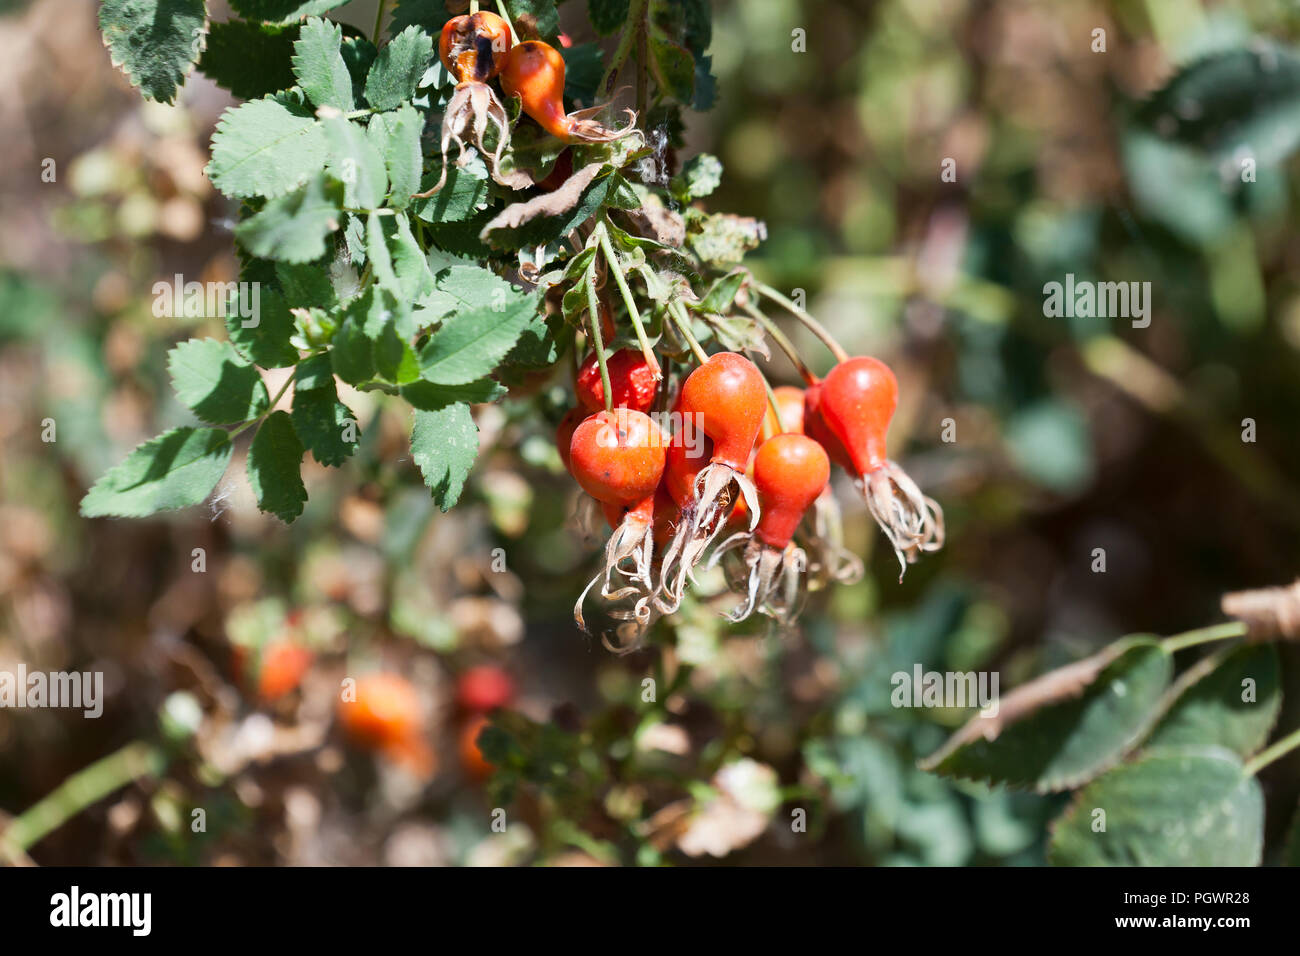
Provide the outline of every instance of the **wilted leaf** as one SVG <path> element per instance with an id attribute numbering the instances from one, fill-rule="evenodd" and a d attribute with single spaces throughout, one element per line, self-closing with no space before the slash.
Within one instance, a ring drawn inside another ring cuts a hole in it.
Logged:
<path id="1" fill-rule="evenodd" d="M 1039 793 L 1072 788 L 1099 774 L 1122 758 L 1145 733 L 1159 714 L 1160 696 L 1169 681 L 1172 665 L 1171 656 L 1155 639 L 1136 637 L 1119 641 L 1094 656 L 1050 672 L 998 699 L 996 716 L 974 715 L 940 750 L 920 763 L 920 768 L 958 777 L 1034 787 Z"/>

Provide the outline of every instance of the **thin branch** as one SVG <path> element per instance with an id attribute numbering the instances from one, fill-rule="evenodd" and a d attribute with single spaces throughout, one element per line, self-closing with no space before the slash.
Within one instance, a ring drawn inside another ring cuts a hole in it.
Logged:
<path id="1" fill-rule="evenodd" d="M 600 372 L 606 413 L 612 411 L 612 389 L 607 366 L 602 331 L 600 327 L 599 307 L 596 290 L 595 262 L 597 258 L 593 255 L 587 266 L 585 277 L 586 291 L 588 302 L 588 322 Z"/>
<path id="2" fill-rule="evenodd" d="M 817 378 L 806 365 L 793 344 L 774 322 L 751 303 L 746 303 L 743 307 L 746 312 L 759 323 L 772 338 L 793 364 L 806 384 L 813 385 L 817 383 Z"/>
<path id="3" fill-rule="evenodd" d="M 694 336 L 691 330 L 691 323 L 683 305 L 678 301 L 674 301 L 669 304 L 668 311 L 673 317 L 678 328 L 698 362 L 702 365 L 708 361 L 708 356 Z"/>
<path id="4" fill-rule="evenodd" d="M 612 273 L 623 299 L 634 327 L 639 345 L 646 361 L 652 370 L 656 381 L 662 380 L 663 376 L 658 361 L 646 335 L 642 320 L 626 278 L 603 223 L 596 228 L 598 242 L 607 264 L 607 271 Z"/>
<path id="5" fill-rule="evenodd" d="M 761 294 L 787 309 L 824 343 L 834 356 L 837 362 L 843 362 L 849 358 L 848 353 L 821 324 L 804 310 L 800 308 L 780 292 L 754 279 L 752 283 L 753 288 Z"/>

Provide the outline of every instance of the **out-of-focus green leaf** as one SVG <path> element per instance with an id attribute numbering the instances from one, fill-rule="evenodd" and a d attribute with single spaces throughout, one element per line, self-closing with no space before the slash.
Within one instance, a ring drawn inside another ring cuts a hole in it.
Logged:
<path id="1" fill-rule="evenodd" d="M 99 23 L 114 66 L 119 67 L 147 98 L 170 103 L 186 76 L 198 60 L 203 49 L 206 21 L 205 0 L 104 0 L 99 10 Z"/>
<path id="2" fill-rule="evenodd" d="M 1227 751 L 1212 747 L 1158 751 L 1107 773 L 1083 789 L 1054 828 L 1049 853 L 1050 862 L 1060 865 L 1165 866 L 1258 866 L 1262 853 L 1264 801 L 1257 779 L 1245 773 L 1238 757 Z"/>
<path id="3" fill-rule="evenodd" d="M 1170 678 L 1172 663 L 1169 653 L 1153 638 L 1132 637 L 1112 645 L 1100 654 L 1044 675 L 1000 698 L 996 715 L 976 715 L 938 751 L 921 763 L 922 768 L 958 777 L 1024 786 L 1044 792 L 1073 788 L 1098 775 L 1122 758 L 1158 718 L 1160 698 Z"/>
<path id="4" fill-rule="evenodd" d="M 1147 748 L 1199 745 L 1219 745 L 1245 758 L 1255 752 L 1267 740 L 1281 706 L 1278 657 L 1274 647 L 1266 644 L 1250 644 L 1204 659 L 1182 676 L 1173 691 L 1178 695 L 1145 744 Z"/>

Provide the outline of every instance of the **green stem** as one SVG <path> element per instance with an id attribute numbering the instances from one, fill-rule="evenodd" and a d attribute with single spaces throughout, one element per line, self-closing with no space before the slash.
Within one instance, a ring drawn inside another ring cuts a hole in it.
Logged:
<path id="1" fill-rule="evenodd" d="M 506 22 L 510 31 L 511 37 L 512 45 L 517 45 L 520 41 L 512 20 L 506 7 L 503 0 L 496 0 L 496 5 L 500 15 Z"/>
<path id="2" fill-rule="evenodd" d="M 636 99 L 637 123 L 643 130 L 645 127 L 647 111 L 646 107 L 648 91 L 648 58 L 646 29 L 642 28 L 637 31 L 637 60 L 638 66 L 636 86 Z"/>
<path id="3" fill-rule="evenodd" d="M 781 350 L 785 353 L 807 385 L 817 384 L 817 378 L 805 364 L 794 345 L 773 321 L 759 310 L 751 303 L 747 303 L 744 307 L 745 311 L 760 324 L 773 339 Z"/>
<path id="4" fill-rule="evenodd" d="M 261 423 L 271 414 L 279 400 L 283 396 L 294 379 L 292 370 L 273 398 L 269 401 L 266 411 L 256 418 L 246 422 L 231 431 L 228 436 L 232 440 L 248 428 Z"/>
<path id="5" fill-rule="evenodd" d="M 668 311 L 673 316 L 676 325 L 698 362 L 702 365 L 708 361 L 708 356 L 694 336 L 691 330 L 691 323 L 683 305 L 678 301 L 674 301 L 669 304 Z"/>
<path id="6" fill-rule="evenodd" d="M 387 0 L 379 0 L 376 15 L 372 37 L 372 44 L 377 47 L 379 42 L 380 32 L 382 28 L 384 13 L 386 12 Z"/>
<path id="7" fill-rule="evenodd" d="M 1171 654 L 1189 647 L 1220 640 L 1244 636 L 1247 631 L 1247 624 L 1239 621 L 1231 621 L 1167 637 L 1162 640 L 1161 645 L 1164 650 Z"/>
<path id="8" fill-rule="evenodd" d="M 761 369 L 758 370 L 767 396 L 768 402 L 777 424 L 778 433 L 785 433 L 785 428 L 776 397 L 767 377 L 763 374 Z M 751 350 L 746 349 L 748 356 L 757 369 L 757 362 L 754 362 L 754 356 Z"/>
<path id="9" fill-rule="evenodd" d="M 638 37 L 644 33 L 645 21 L 649 0 L 631 0 L 627 17 L 622 35 L 607 68 L 600 81 L 598 88 L 604 96 L 610 94 L 618 74 L 631 54 L 634 44 L 638 42 Z M 645 69 L 644 62 L 641 68 Z"/>
<path id="10" fill-rule="evenodd" d="M 601 376 L 605 409 L 607 413 L 612 413 L 612 389 L 607 366 L 596 291 L 595 256 L 593 255 L 587 266 L 585 277 L 588 306 L 588 322 Z"/>
<path id="11" fill-rule="evenodd" d="M 67 778 L 62 784 L 16 818 L 0 836 L 0 855 L 9 858 L 22 853 L 83 810 L 136 779 L 160 774 L 166 761 L 160 749 L 141 741 L 135 741 Z"/>
<path id="12" fill-rule="evenodd" d="M 834 356 L 837 362 L 843 362 L 850 356 L 822 325 L 804 310 L 795 305 L 792 301 L 778 291 L 755 279 L 752 284 L 755 290 L 788 310 L 824 343 Z"/>
<path id="13" fill-rule="evenodd" d="M 650 345 L 638 309 L 622 268 L 613 248 L 603 222 L 596 226 L 596 232 L 598 243 L 621 294 L 633 325 L 640 348 L 647 363 L 653 371 L 656 381 L 662 380 L 663 375 L 653 349 Z"/>
<path id="14" fill-rule="evenodd" d="M 1245 774 L 1254 776 L 1265 767 L 1279 759 L 1300 746 L 1300 727 L 1277 741 L 1272 745 L 1259 753 L 1244 765 Z"/>

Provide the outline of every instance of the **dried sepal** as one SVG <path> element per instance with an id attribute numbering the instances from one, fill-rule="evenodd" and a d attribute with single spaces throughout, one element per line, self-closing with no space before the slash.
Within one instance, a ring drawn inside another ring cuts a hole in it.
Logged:
<path id="1" fill-rule="evenodd" d="M 925 495 L 901 467 L 893 461 L 886 461 L 882 466 L 857 481 L 872 515 L 890 542 L 900 563 L 900 582 L 908 564 L 915 563 L 921 553 L 940 550 L 944 541 L 944 522 L 942 508 L 935 500 Z"/>

